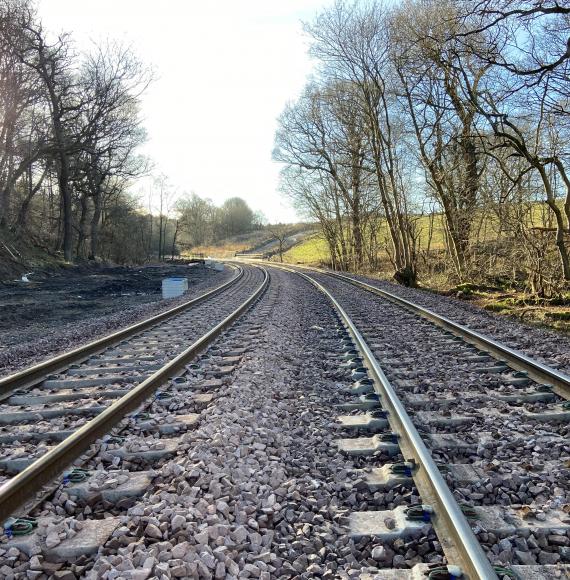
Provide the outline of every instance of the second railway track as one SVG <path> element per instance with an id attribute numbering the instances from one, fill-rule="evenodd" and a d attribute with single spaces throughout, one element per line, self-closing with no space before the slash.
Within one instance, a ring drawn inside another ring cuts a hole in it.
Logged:
<path id="1" fill-rule="evenodd" d="M 6 517 L 15 511 L 20 503 L 69 464 L 97 438 L 110 430 L 124 415 L 149 397 L 158 386 L 173 376 L 211 341 L 209 334 L 215 329 L 213 336 L 234 319 L 267 283 L 267 274 L 257 266 L 237 267 L 235 278 L 190 302 L 77 349 L 5 378 L 0 383 L 4 397 L 0 404 L 0 485 L 7 483 L 0 491 L 0 516 Z M 97 418 L 101 425 L 89 435 L 88 429 L 96 423 Z M 61 453 L 49 463 L 49 459 L 58 449 Z"/>

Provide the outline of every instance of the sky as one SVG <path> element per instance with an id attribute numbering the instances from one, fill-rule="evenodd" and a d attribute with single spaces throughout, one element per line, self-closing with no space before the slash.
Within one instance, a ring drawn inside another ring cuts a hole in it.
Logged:
<path id="1" fill-rule="evenodd" d="M 45 27 L 52 32 L 70 31 L 78 50 L 88 49 L 93 43 L 107 39 L 118 40 L 130 46 L 143 61 L 153 68 L 156 79 L 142 98 L 142 113 L 149 140 L 140 150 L 154 161 L 156 174 L 164 173 L 177 193 L 192 192 L 218 203 L 231 196 L 242 196 L 254 210 L 261 210 L 271 222 L 289 222 L 298 219 L 294 210 L 278 191 L 279 165 L 271 159 L 277 118 L 287 102 L 296 99 L 314 65 L 307 54 L 308 42 L 302 30 L 301 20 L 310 20 L 327 3 L 323 0 L 135 0 L 98 0 L 94 2 L 80 2 L 76 0 L 39 0 L 38 8 Z M 148 181 L 133 187 L 136 192 L 143 190 L 146 197 L 150 185 Z"/>

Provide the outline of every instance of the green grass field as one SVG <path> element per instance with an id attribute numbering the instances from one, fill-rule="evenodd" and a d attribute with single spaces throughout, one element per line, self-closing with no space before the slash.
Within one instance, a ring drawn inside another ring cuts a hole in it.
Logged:
<path id="1" fill-rule="evenodd" d="M 315 264 L 330 260 L 330 255 L 327 244 L 322 234 L 316 234 L 309 237 L 293 247 L 284 254 L 284 260 L 290 263 Z M 436 215 L 433 221 L 433 230 L 430 249 L 442 249 L 444 246 L 444 237 L 442 215 Z M 426 249 L 429 242 L 429 216 L 423 216 L 418 218 L 417 225 L 420 231 L 420 247 Z M 385 224 L 382 224 L 378 236 L 379 240 L 386 238 L 388 234 Z"/>
<path id="2" fill-rule="evenodd" d="M 322 261 L 326 261 L 330 259 L 330 255 L 327 244 L 321 234 L 316 234 L 307 238 L 284 253 L 284 261 L 291 263 L 314 264 Z"/>
<path id="3" fill-rule="evenodd" d="M 316 264 L 320 262 L 330 260 L 330 252 L 322 234 L 311 236 L 292 248 L 284 254 L 284 260 L 291 263 Z M 431 219 L 431 227 L 432 231 L 430 240 L 430 216 L 421 216 L 416 219 L 416 227 L 419 233 L 419 251 L 426 250 L 429 244 L 430 250 L 443 250 L 445 246 L 445 228 L 443 214 L 435 214 Z M 472 228 L 473 235 L 478 237 L 477 241 L 492 241 L 497 238 L 498 230 L 498 222 L 496 216 L 489 212 L 485 214 L 479 212 L 474 220 Z M 534 203 L 528 210 L 526 216 L 530 225 L 547 225 L 548 207 L 542 203 Z M 381 246 L 383 240 L 388 238 L 386 223 L 382 223 L 379 228 L 378 237 Z"/>

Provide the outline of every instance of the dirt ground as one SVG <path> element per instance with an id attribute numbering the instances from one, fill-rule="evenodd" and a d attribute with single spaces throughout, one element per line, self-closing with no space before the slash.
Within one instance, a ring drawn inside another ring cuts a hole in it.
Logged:
<path id="1" fill-rule="evenodd" d="M 179 276 L 188 278 L 189 290 L 184 299 L 189 300 L 193 295 L 220 284 L 232 275 L 229 271 L 222 273 L 207 269 L 201 264 L 187 265 L 151 265 L 143 267 L 133 267 L 83 266 L 62 270 L 32 274 L 29 283 L 14 280 L 0 283 L 0 359 L 9 352 L 17 351 L 24 345 L 29 346 L 62 329 L 75 329 L 75 336 L 82 334 L 80 329 L 90 325 L 100 326 L 103 321 L 109 321 L 106 327 L 115 327 L 115 318 L 126 322 L 143 317 L 145 312 L 165 309 L 173 305 L 172 300 L 162 301 L 161 282 L 164 277 Z"/>

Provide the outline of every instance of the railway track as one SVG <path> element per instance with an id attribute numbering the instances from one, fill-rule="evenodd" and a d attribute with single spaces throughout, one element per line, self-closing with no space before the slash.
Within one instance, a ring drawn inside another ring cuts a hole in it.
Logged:
<path id="1" fill-rule="evenodd" d="M 570 573 L 570 567 L 562 565 L 560 551 L 567 552 L 570 545 L 570 450 L 568 439 L 570 378 L 501 344 L 422 307 L 348 276 L 296 270 L 327 296 L 339 313 L 346 330 L 340 331 L 346 362 L 356 380 L 353 389 L 360 399 L 343 405 L 350 412 L 338 418 L 348 435 L 339 441 L 340 450 L 349 455 L 367 458 L 365 479 L 370 489 L 387 491 L 400 485 L 414 485 L 425 505 L 413 506 L 435 528 L 448 561 L 458 569 L 442 567 L 433 572 L 421 565 L 413 572 L 393 571 L 377 574 L 374 578 L 415 578 L 430 573 L 435 578 L 453 578 L 460 570 L 463 578 L 496 578 L 500 575 L 519 578 L 558 578 Z M 404 513 L 409 507 L 393 511 L 352 513 L 349 533 L 355 538 L 371 536 L 386 539 L 412 537 L 419 526 Z M 514 561 L 517 565 L 506 567 L 500 564 Z"/>
<path id="2" fill-rule="evenodd" d="M 187 365 L 223 331 L 237 319 L 265 289 L 269 281 L 267 272 L 257 266 L 236 267 L 236 275 L 228 282 L 182 305 L 62 355 L 0 380 L 0 389 L 3 399 L 0 403 L 0 484 L 0 519 L 4 520 L 20 507 L 24 514 L 45 497 L 43 486 L 54 480 L 98 439 L 111 433 L 122 420 L 152 397 L 170 399 L 167 393 L 154 394 L 156 390 L 185 370 Z M 145 413 L 138 413 L 133 420 L 138 428 L 140 443 L 129 451 L 123 449 L 121 438 L 110 439 L 116 457 L 164 450 L 164 442 L 153 440 L 158 434 L 182 431 L 193 426 L 197 416 L 171 413 L 160 427 Z"/>

